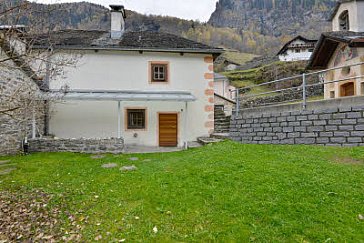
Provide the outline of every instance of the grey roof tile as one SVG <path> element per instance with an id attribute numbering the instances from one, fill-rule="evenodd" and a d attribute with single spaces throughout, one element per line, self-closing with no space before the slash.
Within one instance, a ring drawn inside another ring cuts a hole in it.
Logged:
<path id="1" fill-rule="evenodd" d="M 63 30 L 50 33 L 50 34 L 37 35 L 36 38 L 32 37 L 34 47 L 41 47 L 52 46 L 58 48 L 92 48 L 129 49 L 148 49 L 181 50 L 189 50 L 222 52 L 224 49 L 213 47 L 168 33 L 148 31 L 132 32 L 125 32 L 121 39 L 111 39 L 109 32 L 97 30 Z"/>

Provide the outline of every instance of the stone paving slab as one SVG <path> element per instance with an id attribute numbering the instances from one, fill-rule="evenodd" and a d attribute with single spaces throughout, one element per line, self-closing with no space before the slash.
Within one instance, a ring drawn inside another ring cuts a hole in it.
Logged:
<path id="1" fill-rule="evenodd" d="M 97 154 L 99 155 L 95 155 L 91 156 L 91 159 L 102 159 L 106 157 L 107 156 L 103 155 Z"/>
<path id="2" fill-rule="evenodd" d="M 140 146 L 126 145 L 124 148 L 124 154 L 134 154 L 153 153 L 162 153 L 171 152 L 182 151 L 183 149 L 184 148 L 172 147 L 158 147 Z"/>
<path id="3" fill-rule="evenodd" d="M 118 165 L 115 163 L 107 163 L 109 164 L 104 164 L 100 167 L 104 168 L 108 168 L 106 169 L 111 168 L 116 168 Z"/>
<path id="4" fill-rule="evenodd" d="M 138 168 L 134 165 L 130 165 L 132 166 L 124 166 L 119 169 L 123 172 L 132 171 L 138 170 L 136 169 Z"/>

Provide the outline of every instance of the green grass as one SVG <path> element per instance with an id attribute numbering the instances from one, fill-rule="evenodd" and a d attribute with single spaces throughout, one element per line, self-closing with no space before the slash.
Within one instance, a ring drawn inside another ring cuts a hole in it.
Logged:
<path id="1" fill-rule="evenodd" d="M 222 56 L 223 57 L 228 60 L 232 61 L 238 64 L 243 65 L 247 62 L 252 60 L 254 58 L 259 56 L 252 54 L 248 53 L 244 53 L 236 51 L 227 51 L 223 53 Z"/>
<path id="2" fill-rule="evenodd" d="M 84 225 L 83 236 L 85 241 L 93 240 L 100 233 L 105 241 L 125 239 L 129 242 L 167 241 L 194 242 L 208 241 L 231 242 L 364 242 L 364 222 L 358 219 L 358 214 L 364 214 L 364 148 L 344 148 L 305 146 L 243 145 L 228 141 L 210 146 L 175 153 L 132 155 L 108 155 L 104 158 L 95 160 L 88 155 L 65 153 L 38 153 L 27 156 L 5 157 L 0 159 L 9 159 L 17 165 L 17 170 L 6 176 L 0 176 L 0 190 L 42 190 L 53 195 L 53 204 L 61 204 L 70 212 L 76 214 L 78 222 Z M 112 162 L 125 165 L 136 164 L 138 171 L 123 173 L 117 169 L 103 169 L 100 165 Z M 139 161 L 131 161 L 127 158 L 138 156 Z M 158 233 L 153 233 L 153 226 L 158 227 Z M 82 220 L 88 216 L 87 224 Z M 63 224 L 67 229 L 67 219 Z"/>

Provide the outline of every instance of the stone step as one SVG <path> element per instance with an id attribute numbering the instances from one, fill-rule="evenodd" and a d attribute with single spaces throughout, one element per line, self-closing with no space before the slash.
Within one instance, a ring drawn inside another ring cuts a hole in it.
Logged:
<path id="1" fill-rule="evenodd" d="M 229 129 L 214 129 L 214 132 L 217 133 L 229 133 Z"/>
<path id="2" fill-rule="evenodd" d="M 223 140 L 221 139 L 209 137 L 199 137 L 198 140 L 198 142 L 204 145 L 205 145 L 213 143 L 221 142 Z"/>
<path id="3" fill-rule="evenodd" d="M 217 124 L 230 125 L 230 121 L 225 121 L 219 120 L 221 121 L 216 121 L 213 123 Z"/>
<path id="4" fill-rule="evenodd" d="M 211 134 L 211 137 L 222 139 L 229 139 L 229 133 L 227 132 L 228 133 L 224 132 L 215 132 Z"/>
<path id="5" fill-rule="evenodd" d="M 230 124 L 230 120 L 224 120 L 220 119 L 218 120 L 214 120 L 215 123 L 223 123 Z"/>
<path id="6" fill-rule="evenodd" d="M 231 130 L 228 128 L 223 128 L 215 127 L 214 129 L 215 133 L 217 131 L 224 131 L 228 132 Z"/>
<path id="7" fill-rule="evenodd" d="M 230 117 L 214 117 L 214 120 L 219 120 L 230 121 Z"/>

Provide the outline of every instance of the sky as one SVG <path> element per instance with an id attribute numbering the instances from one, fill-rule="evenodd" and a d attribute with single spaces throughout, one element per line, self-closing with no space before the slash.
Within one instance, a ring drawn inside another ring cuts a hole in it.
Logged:
<path id="1" fill-rule="evenodd" d="M 177 17 L 190 20 L 199 20 L 202 22 L 207 22 L 211 14 L 215 9 L 215 7 L 217 0 L 83 0 L 103 5 L 107 7 L 111 4 L 120 4 L 124 5 L 126 9 L 133 10 L 144 14 L 165 15 Z M 33 2 L 42 3 L 49 3 L 72 2 L 77 2 L 82 0 L 33 0 Z"/>

